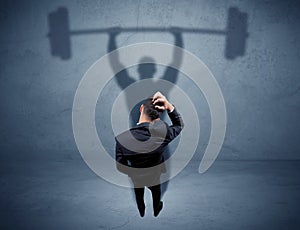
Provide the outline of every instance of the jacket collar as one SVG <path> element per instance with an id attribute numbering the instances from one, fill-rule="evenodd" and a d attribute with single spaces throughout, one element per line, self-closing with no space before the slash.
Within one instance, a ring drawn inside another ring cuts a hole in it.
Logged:
<path id="1" fill-rule="evenodd" d="M 143 123 L 138 123 L 134 126 L 130 129 L 133 129 L 141 127 L 149 127 L 150 122 L 141 122 Z"/>

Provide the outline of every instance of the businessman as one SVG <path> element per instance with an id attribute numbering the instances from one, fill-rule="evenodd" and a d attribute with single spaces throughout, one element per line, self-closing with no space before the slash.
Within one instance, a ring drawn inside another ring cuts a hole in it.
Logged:
<path id="1" fill-rule="evenodd" d="M 143 217 L 145 213 L 144 194 L 144 187 L 148 187 L 151 191 L 153 202 L 153 206 L 154 216 L 157 217 L 163 207 L 163 203 L 161 200 L 161 194 L 160 175 L 165 172 L 165 168 L 163 154 L 168 144 L 178 136 L 183 127 L 183 122 L 181 117 L 174 106 L 167 99 L 164 95 L 157 91 L 152 97 L 145 99 L 143 103 L 140 107 L 140 116 L 137 125 L 129 130 L 122 133 L 116 137 L 116 166 L 119 171 L 128 175 L 133 182 L 135 195 L 137 206 L 141 217 Z M 170 126 L 165 122 L 159 119 L 164 111 L 167 111 L 169 117 L 172 123 Z"/>

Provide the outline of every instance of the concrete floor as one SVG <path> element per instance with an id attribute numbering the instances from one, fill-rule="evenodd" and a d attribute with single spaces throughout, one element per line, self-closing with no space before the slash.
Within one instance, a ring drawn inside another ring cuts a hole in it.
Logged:
<path id="1" fill-rule="evenodd" d="M 300 229 L 300 179 L 300 161 L 217 161 L 209 171 L 202 176 L 197 173 L 198 162 L 191 162 L 182 173 L 169 182 L 168 188 L 163 198 L 164 202 L 164 208 L 158 218 L 153 217 L 149 190 L 145 193 L 146 203 L 146 213 L 144 218 L 140 218 L 134 202 L 132 190 L 126 188 L 118 187 L 107 182 L 98 177 L 80 160 L 68 160 L 60 162 L 36 162 L 35 164 L 23 162 L 9 162 L 1 168 L 1 216 L 0 229 L 7 229 L 164 229 L 283 229 Z"/>

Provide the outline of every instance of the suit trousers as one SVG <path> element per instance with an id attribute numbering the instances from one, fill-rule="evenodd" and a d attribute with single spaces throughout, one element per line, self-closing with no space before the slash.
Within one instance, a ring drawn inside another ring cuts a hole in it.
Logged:
<path id="1" fill-rule="evenodd" d="M 139 209 L 143 209 L 145 207 L 144 200 L 144 188 L 147 187 L 151 191 L 153 203 L 153 208 L 156 209 L 159 205 L 161 198 L 161 193 L 160 176 L 160 172 L 156 172 L 156 173 L 149 175 L 145 176 L 141 176 L 131 177 L 131 179 L 134 185 L 134 189 L 136 201 L 137 205 Z"/>
<path id="2" fill-rule="evenodd" d="M 159 205 L 161 198 L 161 188 L 160 184 L 157 185 L 148 187 L 151 191 L 153 203 L 153 209 L 156 209 Z M 145 208 L 144 199 L 144 188 L 134 188 L 135 195 L 136 201 L 139 210 Z"/>

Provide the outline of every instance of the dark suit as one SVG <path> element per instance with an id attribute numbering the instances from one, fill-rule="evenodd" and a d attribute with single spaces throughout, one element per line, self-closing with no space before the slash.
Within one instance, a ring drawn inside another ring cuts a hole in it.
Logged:
<path id="1" fill-rule="evenodd" d="M 168 114 L 172 122 L 171 126 L 162 120 L 158 120 L 151 123 L 145 122 L 137 125 L 129 130 L 124 132 L 116 137 L 116 166 L 119 171 L 126 174 L 131 178 L 134 185 L 137 204 L 139 208 L 144 206 L 144 202 L 143 198 L 144 192 L 144 186 L 146 186 L 151 190 L 153 199 L 153 206 L 156 207 L 160 201 L 161 194 L 160 185 L 160 177 L 161 173 L 165 172 L 164 159 L 163 154 L 168 144 L 179 135 L 183 127 L 183 122 L 179 113 L 175 109 Z"/>

